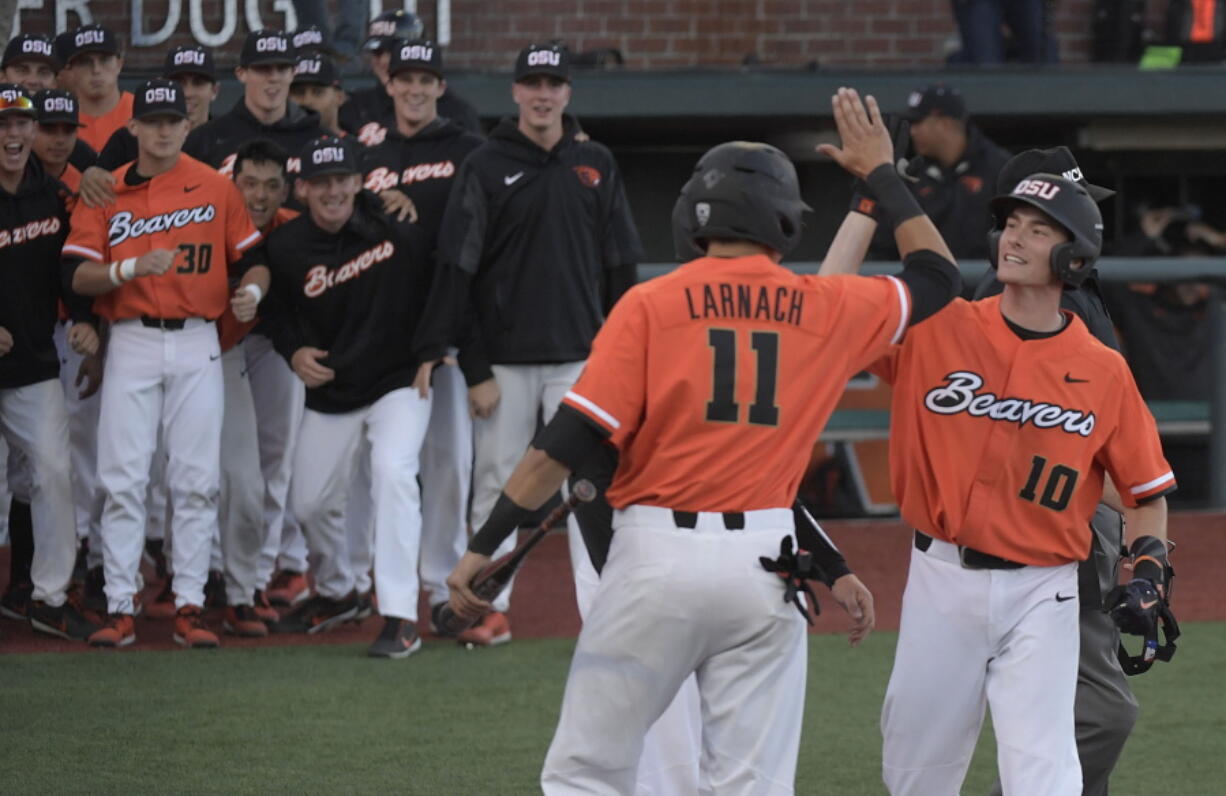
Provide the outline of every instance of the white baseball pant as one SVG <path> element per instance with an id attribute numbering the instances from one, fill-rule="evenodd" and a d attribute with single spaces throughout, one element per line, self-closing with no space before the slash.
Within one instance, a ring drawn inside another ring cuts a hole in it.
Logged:
<path id="1" fill-rule="evenodd" d="M 990 707 L 997 744 L 999 771 L 1004 793 L 1076 796 L 1083 790 L 1075 739 L 1074 709 L 1079 649 L 1077 564 L 1004 570 L 967 569 L 961 565 L 957 546 L 934 539 L 926 552 L 913 548 L 904 596 L 898 645 L 882 711 L 883 780 L 893 796 L 955 796 L 959 793 L 982 726 L 985 706 Z"/>
<path id="2" fill-rule="evenodd" d="M 252 605 L 254 591 L 264 585 L 258 578 L 259 560 L 265 533 L 265 487 L 260 465 L 255 409 L 248 379 L 243 343 L 222 354 L 225 405 L 221 436 L 219 523 L 227 605 Z"/>
<path id="3" fill-rule="evenodd" d="M 69 418 L 70 459 L 73 473 L 74 503 L 78 538 L 90 541 L 86 565 L 90 568 L 102 565 L 100 531 L 103 497 L 97 481 L 97 431 L 100 403 L 100 390 L 84 400 L 78 397 L 87 384 L 77 384 L 77 375 L 84 357 L 74 351 L 67 342 L 68 323 L 56 323 L 54 340 L 60 359 L 60 377 Z"/>
<path id="4" fill-rule="evenodd" d="M 579 361 L 555 364 L 515 365 L 493 365 L 492 369 L 501 393 L 499 402 L 489 417 L 476 419 L 473 424 L 474 446 L 473 493 L 471 517 L 473 530 L 479 529 L 487 519 L 504 485 L 535 435 L 539 412 L 547 424 L 556 412 L 561 400 L 579 377 L 585 363 Z M 584 548 L 577 521 L 568 516 L 567 525 L 573 561 L 577 558 L 574 550 Z M 493 602 L 494 610 L 505 612 L 509 608 L 513 580 Z M 495 551 L 493 558 L 497 559 L 513 550 L 518 540 L 518 534 L 511 534 Z"/>
<path id="5" fill-rule="evenodd" d="M 305 573 L 308 569 L 306 541 L 298 524 L 287 508 L 294 452 L 304 409 L 305 387 L 286 362 L 275 350 L 269 337 L 252 333 L 245 338 L 244 345 L 249 382 L 255 409 L 260 460 L 265 488 L 264 505 L 265 539 L 260 558 L 258 580 L 262 587 L 270 580 L 275 569 L 282 568 Z"/>
<path id="6" fill-rule="evenodd" d="M 369 442 L 375 541 L 375 587 L 381 615 L 417 621 L 418 567 L 421 525 L 420 491 L 417 480 L 420 452 L 430 414 L 430 399 L 422 399 L 413 388 L 404 388 L 391 391 L 367 407 L 343 414 L 328 414 L 306 410 L 299 433 L 290 495 L 291 508 L 305 532 L 312 554 L 317 557 L 316 590 L 323 596 L 338 600 L 356 589 L 345 528 L 345 514 L 352 481 L 351 472 L 357 462 L 363 437 Z"/>
<path id="7" fill-rule="evenodd" d="M 172 510 L 173 581 L 176 609 L 185 605 L 203 605 L 212 539 L 217 520 L 220 445 L 224 389 L 219 344 L 214 323 L 189 318 L 184 329 L 175 331 L 147 328 L 138 321 L 120 321 L 112 327 L 102 392 L 99 432 L 99 480 L 106 495 L 102 527 L 108 611 L 114 614 L 132 613 L 146 526 L 145 496 L 160 425 L 167 453 L 166 478 Z"/>
<path id="8" fill-rule="evenodd" d="M 0 389 L 0 431 L 10 448 L 9 467 L 14 468 L 14 451 L 25 461 L 8 474 L 13 494 L 20 499 L 26 490 L 31 507 L 34 545 L 31 573 L 34 599 L 55 607 L 63 604 L 75 561 L 77 542 L 75 516 L 72 498 L 71 463 L 65 453 L 68 449 L 68 418 L 62 387 L 57 378 L 20 387 Z M 13 483 L 27 473 L 29 484 Z"/>
<path id="9" fill-rule="evenodd" d="M 743 531 L 726 531 L 720 514 L 699 513 L 696 529 L 677 528 L 668 508 L 632 506 L 614 513 L 614 539 L 588 618 L 581 631 L 569 672 L 559 723 L 543 769 L 541 783 L 545 794 L 623 794 L 633 792 L 646 732 L 672 702 L 686 679 L 695 674 L 702 703 L 702 748 L 699 793 L 792 793 L 803 712 L 807 650 L 804 621 L 782 597 L 783 583 L 759 565 L 758 556 L 777 556 L 779 538 L 794 531 L 790 508 L 746 512 Z"/>
<path id="10" fill-rule="evenodd" d="M 370 443 L 362 438 L 359 447 L 356 465 L 353 469 L 345 515 L 346 537 L 350 570 L 353 576 L 354 590 L 360 594 L 370 591 L 373 586 L 374 549 L 375 545 L 372 488 L 370 465 Z"/>
<path id="11" fill-rule="evenodd" d="M 458 563 L 467 547 L 467 517 L 473 470 L 473 424 L 468 408 L 467 389 L 462 372 L 456 366 L 443 365 L 434 370 L 431 415 L 421 455 L 422 512 L 423 518 L 420 571 L 423 588 L 430 592 L 430 604 L 435 605 L 449 600 L 446 578 Z"/>

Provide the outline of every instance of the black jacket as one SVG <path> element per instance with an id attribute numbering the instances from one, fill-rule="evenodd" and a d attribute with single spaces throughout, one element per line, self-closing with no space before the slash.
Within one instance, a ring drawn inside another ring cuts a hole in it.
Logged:
<path id="1" fill-rule="evenodd" d="M 289 361 L 302 345 L 329 351 L 322 363 L 337 373 L 331 382 L 306 391 L 306 407 L 318 412 L 341 413 L 368 406 L 392 390 L 411 386 L 420 360 L 441 356 L 442 351 L 425 351 L 414 343 L 418 327 L 431 322 L 427 312 L 434 271 L 420 230 L 414 224 L 394 222 L 382 213 L 379 199 L 363 191 L 351 220 L 336 234 L 325 232 L 312 221 L 309 211 L 273 230 L 251 262 L 265 262 L 271 270 L 271 289 L 261 311 L 276 349 Z"/>
<path id="2" fill-rule="evenodd" d="M 293 174 L 299 171 L 299 156 L 307 142 L 323 134 L 318 114 L 289 101 L 286 115 L 271 125 L 262 124 L 246 106 L 245 99 L 240 97 L 235 106 L 227 113 L 211 120 L 190 133 L 183 148 L 185 153 L 217 169 L 224 174 L 231 175 L 235 153 L 248 140 L 261 137 L 274 141 L 290 155 L 289 172 Z"/>
<path id="3" fill-rule="evenodd" d="M 482 138 L 463 129 L 453 121 L 440 117 L 410 138 L 403 136 L 393 127 L 387 131 L 382 143 L 360 150 L 360 163 L 367 189 L 377 193 L 390 188 L 399 188 L 412 200 L 418 213 L 417 223 L 428 235 L 429 247 L 432 252 L 452 187 L 461 165 L 470 154 L 484 143 Z"/>
<path id="4" fill-rule="evenodd" d="M 631 272 L 642 256 L 639 237 L 626 200 L 619 170 L 610 150 L 592 141 L 575 141 L 576 123 L 568 117 L 562 139 L 551 151 L 543 150 L 520 132 L 514 119 L 502 119 L 487 142 L 464 162 L 448 205 L 437 247 L 441 265 L 459 270 L 471 278 L 471 301 L 480 329 L 481 350 L 462 350 L 461 365 L 470 384 L 489 376 L 488 364 L 558 363 L 585 359 L 607 309 L 616 298 L 609 289 L 612 274 Z M 618 279 L 622 292 L 632 280 Z"/>
<path id="5" fill-rule="evenodd" d="M 139 155 L 138 143 L 135 137 L 125 126 L 116 129 L 98 155 L 96 165 L 108 171 L 113 171 L 125 164 L 136 160 Z"/>
<path id="6" fill-rule="evenodd" d="M 961 159 L 951 168 L 946 168 L 937 161 L 922 157 L 911 159 L 907 172 L 918 181 L 909 184 L 920 206 L 937 228 L 956 259 L 988 259 L 987 231 L 992 226 L 988 204 L 995 195 L 999 172 L 1012 155 L 989 139 L 973 125 L 967 125 L 967 147 Z M 884 224 L 874 237 L 871 258 L 897 260 L 897 251 L 890 228 Z"/>
<path id="7" fill-rule="evenodd" d="M 382 85 L 377 84 L 368 88 L 352 92 L 339 111 L 339 122 L 342 129 L 358 138 L 364 143 L 368 143 L 369 131 L 364 135 L 362 128 L 370 123 L 376 123 L 376 127 L 385 128 L 395 127 L 391 120 L 394 113 L 394 103 Z M 449 89 L 438 101 L 438 114 L 455 122 L 463 129 L 476 134 L 483 133 L 479 116 L 473 105 Z"/>
<path id="8" fill-rule="evenodd" d="M 13 348 L 0 358 L 0 388 L 16 388 L 55 378 L 59 372 L 59 358 L 53 342 L 53 331 L 58 318 L 58 300 L 66 296 L 66 304 L 85 308 L 88 316 L 88 301 L 66 294 L 61 267 L 61 250 L 68 233 L 67 190 L 59 181 L 49 176 L 35 157 L 31 156 L 16 194 L 0 188 L 0 325 L 13 336 Z"/>

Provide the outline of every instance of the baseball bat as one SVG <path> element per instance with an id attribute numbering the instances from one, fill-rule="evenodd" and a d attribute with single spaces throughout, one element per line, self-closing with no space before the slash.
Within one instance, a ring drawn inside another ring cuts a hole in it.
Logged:
<path id="1" fill-rule="evenodd" d="M 549 513 L 542 521 L 518 547 L 504 558 L 492 564 L 476 576 L 470 585 L 474 593 L 483 600 L 490 601 L 503 591 L 532 549 L 581 502 L 589 502 L 596 497 L 597 491 L 591 482 L 585 479 L 575 483 L 568 498 L 559 506 Z M 472 626 L 476 620 L 468 619 L 455 614 L 448 603 L 440 609 L 436 628 L 440 633 L 455 635 Z"/>

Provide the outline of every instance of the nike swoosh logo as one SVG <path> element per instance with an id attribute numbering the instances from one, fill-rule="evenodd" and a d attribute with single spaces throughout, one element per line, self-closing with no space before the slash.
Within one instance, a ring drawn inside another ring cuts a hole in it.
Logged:
<path id="1" fill-rule="evenodd" d="M 1074 599 L 1075 595 L 1067 595 L 1067 596 L 1057 593 L 1056 598 L 1055 598 L 1057 602 L 1063 602 Z"/>
<path id="2" fill-rule="evenodd" d="M 1153 600 L 1148 602 L 1141 602 L 1139 607 L 1143 610 L 1148 610 L 1157 604 L 1157 600 Z"/>
<path id="3" fill-rule="evenodd" d="M 217 355 L 210 355 L 209 360 L 210 361 L 215 361 L 219 359 L 221 355 L 219 354 Z"/>
<path id="4" fill-rule="evenodd" d="M 504 177 L 504 182 L 507 187 L 513 184 L 517 181 L 523 176 L 524 172 L 521 171 L 513 175 L 509 175 Z"/>
<path id="5" fill-rule="evenodd" d="M 202 186 L 199 184 L 192 186 L 184 186 L 182 190 L 186 193 L 191 192 Z"/>
<path id="6" fill-rule="evenodd" d="M 1087 379 L 1072 378 L 1071 373 L 1066 373 L 1063 380 L 1067 383 L 1087 383 L 1090 381 Z"/>

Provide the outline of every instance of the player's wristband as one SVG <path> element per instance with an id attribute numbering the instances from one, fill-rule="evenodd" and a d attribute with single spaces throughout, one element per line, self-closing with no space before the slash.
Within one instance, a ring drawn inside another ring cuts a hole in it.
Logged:
<path id="1" fill-rule="evenodd" d="M 119 275 L 122 281 L 126 282 L 135 278 L 136 274 L 136 258 L 129 257 L 123 260 L 119 265 Z"/>
<path id="2" fill-rule="evenodd" d="M 1131 552 L 1134 578 L 1145 578 L 1158 585 L 1165 585 L 1169 567 L 1166 544 L 1161 540 L 1151 535 L 1145 535 L 1136 539 L 1131 546 Z"/>
<path id="3" fill-rule="evenodd" d="M 249 283 L 243 287 L 243 290 L 251 294 L 257 304 L 262 300 L 263 292 L 259 285 L 254 283 Z"/>
<path id="4" fill-rule="evenodd" d="M 520 527 L 531 515 L 532 511 L 516 504 L 503 492 L 499 496 L 488 518 L 481 528 L 471 539 L 468 546 L 469 551 L 486 556 L 492 556 L 503 541 Z"/>
<path id="5" fill-rule="evenodd" d="M 865 181 L 873 195 L 877 198 L 878 219 L 884 216 L 895 228 L 910 219 L 924 214 L 914 196 L 898 174 L 896 167 L 892 164 L 882 164 L 873 170 L 867 177 Z"/>
<path id="6" fill-rule="evenodd" d="M 875 221 L 880 222 L 877 201 L 869 196 L 859 193 L 853 193 L 849 209 L 849 211 L 863 215 Z"/>
<path id="7" fill-rule="evenodd" d="M 120 263 L 117 261 L 111 263 L 108 269 L 108 275 L 109 279 L 114 286 L 118 287 L 122 285 L 123 281 L 118 274 Z"/>

